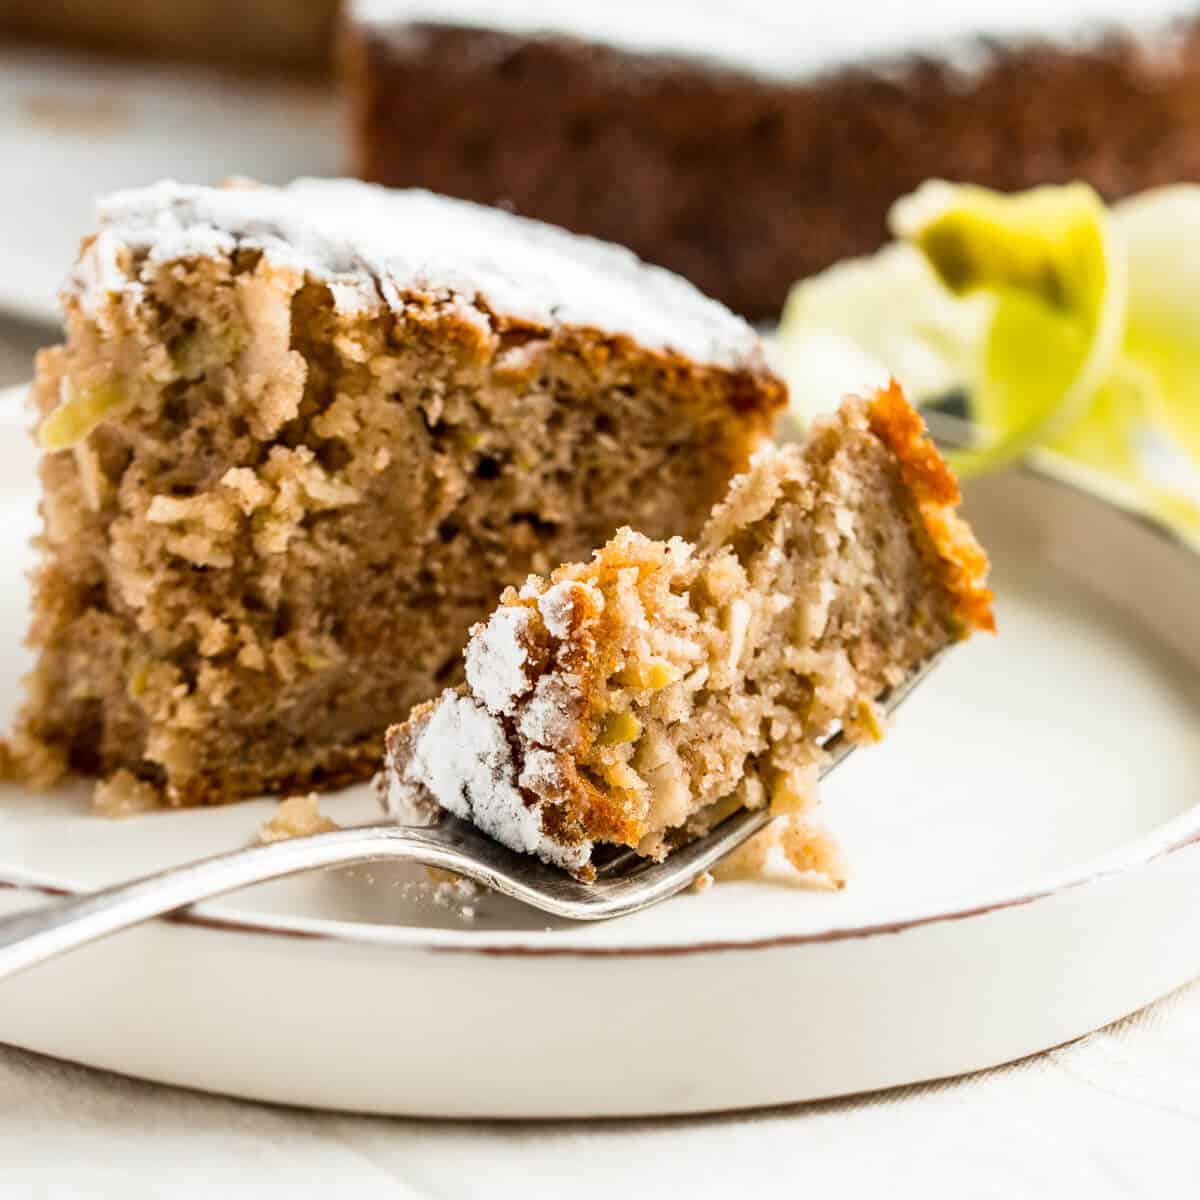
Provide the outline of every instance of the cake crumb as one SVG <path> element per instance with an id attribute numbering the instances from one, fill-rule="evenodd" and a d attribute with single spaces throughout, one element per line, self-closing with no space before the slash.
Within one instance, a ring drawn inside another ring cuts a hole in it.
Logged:
<path id="1" fill-rule="evenodd" d="M 60 746 L 48 744 L 25 730 L 18 728 L 3 742 L 3 753 L 0 757 L 0 769 L 4 780 L 20 782 L 37 791 L 47 790 L 55 785 L 66 775 L 68 768 L 66 751 Z"/>
<path id="2" fill-rule="evenodd" d="M 765 871 L 770 851 L 778 841 L 778 832 L 773 823 L 753 836 L 715 865 L 712 870 L 714 881 L 721 882 L 758 879 Z"/>
<path id="3" fill-rule="evenodd" d="M 93 790 L 92 807 L 98 814 L 115 819 L 123 818 L 154 810 L 163 806 L 163 794 L 160 788 L 148 781 L 139 778 L 127 769 L 120 769 L 112 775 L 98 782 Z"/>
<path id="4" fill-rule="evenodd" d="M 474 921 L 476 914 L 475 902 L 484 895 L 485 889 L 473 880 L 441 868 L 426 866 L 430 886 L 424 892 L 426 898 L 439 907 L 452 910 L 464 922 Z"/>
<path id="5" fill-rule="evenodd" d="M 259 842 L 267 844 L 292 838 L 310 836 L 318 833 L 334 831 L 342 827 L 320 811 L 318 797 L 315 793 L 291 797 L 281 801 L 272 817 L 260 827 Z"/>
<path id="6" fill-rule="evenodd" d="M 482 887 L 468 878 L 450 875 L 448 879 L 432 884 L 431 897 L 434 903 L 444 907 L 459 907 L 460 915 L 462 911 L 460 906 L 466 901 L 478 899 L 483 893 Z"/>
<path id="7" fill-rule="evenodd" d="M 834 836 L 811 820 L 795 815 L 777 819 L 723 859 L 712 868 L 713 879 L 718 882 L 765 880 L 769 873 L 771 852 L 778 847 L 793 870 L 814 879 L 827 887 L 840 890 L 845 887 L 847 876 L 846 860 Z"/>
<path id="8" fill-rule="evenodd" d="M 474 921 L 478 912 L 477 903 L 488 894 L 488 889 L 470 879 L 439 868 L 426 866 L 424 870 L 424 877 L 397 879 L 389 885 L 396 889 L 399 897 L 407 902 L 423 905 L 430 904 L 449 911 L 464 923 Z"/>
<path id="9" fill-rule="evenodd" d="M 714 877 L 712 873 L 708 871 L 704 871 L 694 879 L 689 886 L 688 891 L 693 894 L 699 894 L 705 892 L 711 888 L 714 881 Z"/>
<path id="10" fill-rule="evenodd" d="M 798 872 L 815 874 L 828 883 L 832 888 L 840 890 L 846 886 L 847 870 L 845 858 L 835 838 L 827 830 L 803 820 L 792 820 L 782 824 L 779 834 L 779 840 L 787 860 Z"/>

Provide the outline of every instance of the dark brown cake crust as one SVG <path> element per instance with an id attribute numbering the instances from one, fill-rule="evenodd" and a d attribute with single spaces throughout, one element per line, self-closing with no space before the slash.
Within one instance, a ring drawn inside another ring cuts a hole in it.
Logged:
<path id="1" fill-rule="evenodd" d="M 564 37 L 531 37 L 445 26 L 360 27 L 349 32 L 346 49 L 353 110 L 355 171 L 365 178 L 400 186 L 418 185 L 488 203 L 509 203 L 519 212 L 627 245 L 644 258 L 670 267 L 749 317 L 774 317 L 791 283 L 845 257 L 870 252 L 883 242 L 890 203 L 928 178 L 940 177 L 1014 190 L 1040 183 L 1086 179 L 1109 200 L 1157 184 L 1200 177 L 1200 21 L 1192 20 L 1146 44 L 1118 34 L 1081 46 L 1033 42 L 973 47 L 980 64 L 968 72 L 926 57 L 842 70 L 805 83 L 785 84 L 698 61 L 639 55 Z"/>

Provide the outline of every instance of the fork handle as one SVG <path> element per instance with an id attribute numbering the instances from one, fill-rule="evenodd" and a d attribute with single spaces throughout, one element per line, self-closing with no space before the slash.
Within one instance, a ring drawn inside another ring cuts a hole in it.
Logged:
<path id="1" fill-rule="evenodd" d="M 341 830 L 232 851 L 165 870 L 81 896 L 58 901 L 0 919 L 0 979 L 111 934 L 176 911 L 201 900 L 213 898 L 247 886 L 321 868 L 390 858 L 436 865 L 451 861 L 446 847 L 430 835 L 437 827 L 404 829 L 402 838 L 398 828 L 377 826 Z"/>

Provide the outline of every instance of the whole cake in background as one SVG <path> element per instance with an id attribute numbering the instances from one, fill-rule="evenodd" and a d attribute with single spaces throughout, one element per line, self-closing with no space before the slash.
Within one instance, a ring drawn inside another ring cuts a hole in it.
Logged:
<path id="1" fill-rule="evenodd" d="M 959 487 L 896 384 L 868 399 L 847 399 L 837 415 L 815 421 L 804 444 L 763 453 L 715 508 L 694 546 L 677 537 L 665 543 L 624 528 L 587 563 L 566 565 L 506 593 L 499 609 L 474 630 L 466 651 L 466 686 L 448 691 L 387 733 L 388 761 L 381 782 L 387 808 L 398 819 L 434 802 L 509 845 L 589 878 L 593 847 L 610 842 L 660 860 L 681 840 L 702 833 L 739 808 L 764 808 L 788 819 L 783 843 L 793 863 L 839 881 L 838 862 L 808 824 L 827 737 L 838 723 L 852 741 L 878 741 L 882 730 L 874 701 L 937 650 L 977 629 L 994 629 L 985 555 L 958 514 Z"/>
<path id="2" fill-rule="evenodd" d="M 787 0 L 402 0 L 47 0 L 0 0 L 0 37 L 54 41 L 125 55 L 164 56 L 290 72 L 340 66 L 352 113 L 349 168 L 362 178 L 399 187 L 419 187 L 490 204 L 628 246 L 753 319 L 775 320 L 791 284 L 841 259 L 874 251 L 885 241 L 889 205 L 931 177 L 1015 190 L 1043 183 L 1087 180 L 1110 200 L 1163 183 L 1200 178 L 1200 7 L 1192 0 L 845 0 L 833 7 Z"/>
<path id="3" fill-rule="evenodd" d="M 886 240 L 885 216 L 891 203 L 929 178 L 961 179 L 1005 190 L 1058 181 L 1086 179 L 1111 199 L 1160 183 L 1200 178 L 1200 7 L 1182 0 L 931 0 L 845 0 L 835 6 L 766 0 L 610 0 L 602 5 L 553 0 L 350 0 L 346 66 L 352 108 L 354 172 L 389 185 L 417 185 L 490 203 L 625 244 L 751 317 L 774 319 L 792 283 L 842 258 L 872 251 Z"/>
<path id="4" fill-rule="evenodd" d="M 745 323 L 680 279 L 619 249 L 500 212 L 420 192 L 394 192 L 351 181 L 302 181 L 285 188 L 191 188 L 168 183 L 107 197 L 64 292 L 66 343 L 40 355 L 33 394 L 41 415 L 43 518 L 31 640 L 38 657 L 8 753 L 23 777 L 48 784 L 68 768 L 108 779 L 99 796 L 108 808 L 154 789 L 172 804 L 218 802 L 268 791 L 337 786 L 377 771 L 387 723 L 458 678 L 466 635 L 510 583 L 591 551 L 627 521 L 657 537 L 697 534 L 709 510 L 767 434 L 786 391 L 765 366 L 757 336 Z"/>

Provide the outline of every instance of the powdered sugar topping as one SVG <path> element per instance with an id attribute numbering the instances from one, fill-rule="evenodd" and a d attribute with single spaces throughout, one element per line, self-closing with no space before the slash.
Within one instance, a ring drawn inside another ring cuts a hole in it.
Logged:
<path id="1" fill-rule="evenodd" d="M 603 598 L 600 592 L 591 585 L 569 580 L 565 580 L 548 588 L 538 599 L 538 609 L 547 631 L 556 638 L 565 639 L 570 636 L 577 600 L 586 597 L 594 608 L 603 608 Z"/>
<path id="2" fill-rule="evenodd" d="M 530 692 L 532 684 L 526 670 L 529 658 L 528 632 L 534 614 L 524 606 L 506 606 L 498 608 L 485 623 L 474 630 L 465 652 L 465 665 L 467 681 L 474 695 L 493 713 L 511 713 L 514 701 Z"/>
<path id="3" fill-rule="evenodd" d="M 990 45 L 997 41 L 1048 40 L 1070 44 L 1093 41 L 1116 28 L 1147 39 L 1163 32 L 1173 18 L 1193 16 L 1194 10 L 1181 0 L 1024 0 L 925 0 L 911 5 L 889 0 L 842 0 L 834 16 L 825 6 L 780 0 L 608 0 L 603 4 L 586 4 L 576 0 L 353 0 L 353 14 L 358 20 L 394 30 L 420 48 L 416 27 L 422 23 L 496 29 L 520 35 L 564 34 L 639 53 L 706 60 L 771 78 L 803 78 L 870 60 L 886 62 L 905 55 L 936 54 L 964 72 L 986 63 Z"/>
<path id="4" fill-rule="evenodd" d="M 571 673 L 550 673 L 539 678 L 532 696 L 524 706 L 518 720 L 518 730 L 523 739 L 541 746 L 564 750 L 570 749 L 578 739 L 581 704 L 579 693 L 580 679 Z"/>
<path id="5" fill-rule="evenodd" d="M 558 643 L 558 657 L 573 631 L 576 607 L 584 593 L 591 609 L 600 608 L 603 598 L 592 585 L 567 580 L 538 595 L 537 614 L 530 605 L 504 604 L 474 630 L 465 654 L 469 695 L 448 689 L 416 730 L 413 742 L 397 757 L 388 756 L 386 801 L 390 813 L 412 804 L 408 792 L 425 793 L 443 808 L 470 821 L 507 846 L 576 870 L 590 859 L 591 843 L 567 846 L 546 835 L 542 827 L 542 802 L 553 802 L 565 786 L 562 755 L 578 741 L 581 703 L 579 677 L 555 663 L 534 681 L 530 659 L 532 624 L 538 616 Z M 516 741 L 510 741 L 508 733 L 515 725 Z"/>
<path id="6" fill-rule="evenodd" d="M 547 750 L 533 748 L 526 753 L 519 780 L 519 785 L 537 795 L 550 798 L 560 791 L 564 785 L 563 770 L 558 756 Z"/>
<path id="7" fill-rule="evenodd" d="M 553 331 L 562 327 L 581 327 L 630 338 L 649 350 L 673 351 L 706 364 L 760 369 L 761 347 L 756 333 L 743 321 L 672 273 L 643 263 L 628 250 L 500 211 L 418 190 L 392 190 L 355 181 L 307 179 L 283 187 L 208 188 L 168 182 L 109 195 L 98 202 L 99 232 L 65 287 L 93 314 L 112 296 L 138 295 L 149 273 L 172 261 L 228 255 L 237 249 L 260 250 L 271 263 L 326 283 L 341 311 L 403 310 L 415 297 L 433 297 L 483 327 L 494 317 L 511 318 Z M 124 249 L 144 254 L 145 260 L 131 275 L 121 257 Z"/>
<path id="8" fill-rule="evenodd" d="M 590 842 L 570 847 L 547 836 L 542 829 L 541 804 L 522 795 L 517 767 L 501 721 L 474 698 L 451 691 L 446 692 L 418 730 L 406 763 L 392 765 L 388 792 L 402 793 L 410 788 L 425 789 L 441 807 L 469 822 L 514 851 L 535 854 L 544 860 L 573 870 L 587 863 L 591 850 Z M 536 762 L 530 769 L 542 776 L 546 764 Z"/>

